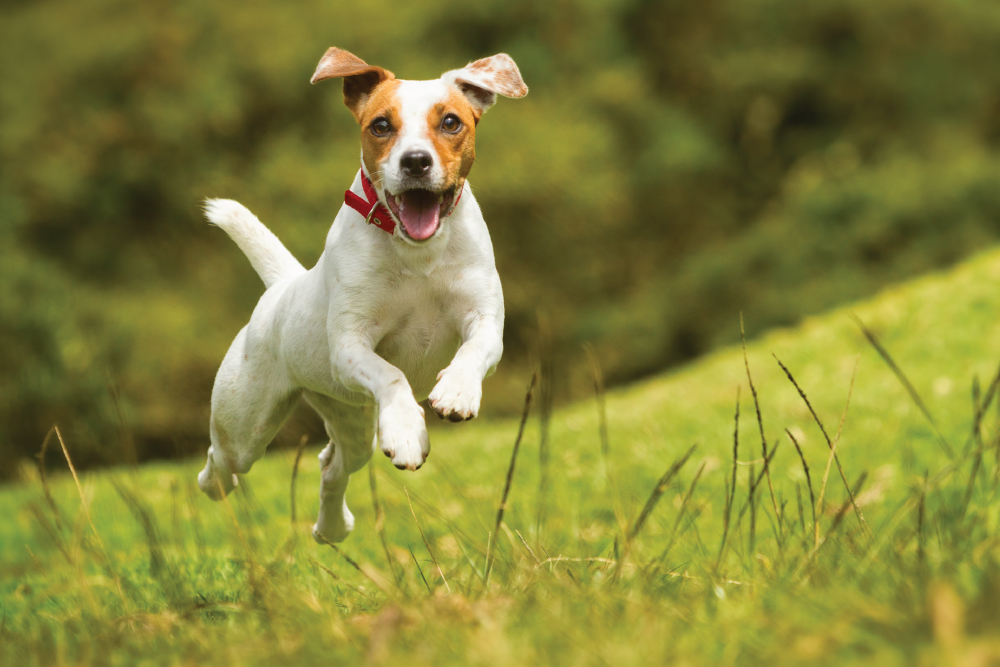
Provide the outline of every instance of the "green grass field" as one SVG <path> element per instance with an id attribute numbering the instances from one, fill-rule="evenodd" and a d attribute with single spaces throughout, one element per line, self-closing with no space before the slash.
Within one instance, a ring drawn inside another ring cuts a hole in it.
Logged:
<path id="1" fill-rule="evenodd" d="M 290 494 L 295 452 L 272 452 L 256 465 L 227 503 L 211 503 L 194 483 L 202 460 L 146 465 L 81 475 L 82 497 L 68 472 L 49 473 L 50 502 L 34 466 L 26 463 L 21 482 L 0 489 L 0 664 L 234 665 L 358 663 L 423 665 L 854 664 L 995 664 L 1000 658 L 1000 417 L 992 386 L 1000 356 L 1000 252 L 987 253 L 945 275 L 932 276 L 747 344 L 771 463 L 765 473 L 760 433 L 741 349 L 724 350 L 676 372 L 607 394 L 605 431 L 599 399 L 555 411 L 543 449 L 537 397 L 521 445 L 500 531 L 494 528 L 519 423 L 484 420 L 433 428 L 429 462 L 418 473 L 398 472 L 381 456 L 355 477 L 347 497 L 358 524 L 338 552 L 308 537 L 318 498 L 318 443 L 309 444 L 299 466 L 294 522 Z M 871 329 L 910 379 L 937 424 L 929 421 L 850 316 L 853 312 Z M 830 451 L 823 433 L 772 353 L 788 367 L 834 441 L 857 370 L 838 447 L 838 461 L 826 472 Z M 47 457 L 66 468 L 57 439 L 50 440 Z M 739 399 L 738 466 L 733 461 L 736 395 Z M 854 490 L 863 525 L 847 494 L 845 479 Z M 791 438 L 799 442 L 809 478 Z M 377 519 L 373 491 L 385 515 Z"/>

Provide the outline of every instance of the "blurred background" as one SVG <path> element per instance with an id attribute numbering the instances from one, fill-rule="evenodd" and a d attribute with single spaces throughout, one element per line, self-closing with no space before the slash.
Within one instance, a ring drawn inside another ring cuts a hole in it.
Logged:
<path id="1" fill-rule="evenodd" d="M 428 78 L 501 50 L 513 56 L 532 92 L 526 99 L 499 101 L 478 126 L 477 165 L 470 178 L 491 230 L 508 307 L 504 361 L 485 389 L 485 415 L 518 411 L 526 381 L 541 355 L 553 363 L 557 403 L 592 392 L 584 342 L 593 345 L 609 384 L 627 382 L 685 362 L 739 338 L 739 312 L 745 315 L 748 335 L 856 299 L 892 283 L 956 261 L 1000 239 L 1000 4 L 962 0 L 624 0 L 344 2 L 9 0 L 0 3 L 0 477 L 14 474 L 20 461 L 36 452 L 50 425 L 59 423 L 81 465 L 191 455 L 207 448 L 208 405 L 215 369 L 264 289 L 243 255 L 199 214 L 205 196 L 236 198 L 255 212 L 308 267 L 314 263 L 358 164 L 359 132 L 335 82 L 313 86 L 307 82 L 325 48 L 336 44 L 405 78 Z M 276 444 L 322 438 L 319 422 L 301 410 Z"/>

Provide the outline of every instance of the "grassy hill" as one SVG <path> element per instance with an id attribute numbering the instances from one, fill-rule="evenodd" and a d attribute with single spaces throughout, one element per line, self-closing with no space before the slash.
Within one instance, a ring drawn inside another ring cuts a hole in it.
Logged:
<path id="1" fill-rule="evenodd" d="M 380 455 L 353 480 L 347 499 L 357 519 L 356 532 L 335 551 L 308 539 L 318 497 L 318 442 L 306 447 L 295 488 L 297 520 L 291 521 L 290 483 L 295 452 L 276 452 L 259 462 L 227 504 L 214 504 L 198 492 L 194 481 L 202 460 L 107 471 L 81 477 L 86 509 L 69 474 L 49 475 L 50 502 L 30 464 L 19 481 L 0 490 L 0 586 L 4 619 L 0 628 L 0 664 L 327 664 L 366 659 L 375 664 L 688 664 L 987 664 L 1000 658 L 1000 439 L 1000 416 L 991 386 L 1000 358 L 1000 253 L 993 250 L 948 273 L 912 282 L 862 303 L 753 340 L 746 346 L 771 462 L 764 478 L 761 438 L 741 349 L 726 349 L 673 373 L 604 396 L 607 438 L 602 438 L 601 400 L 584 401 L 552 415 L 544 449 L 537 407 L 524 433 L 500 532 L 493 530 L 519 424 L 488 419 L 433 428 L 429 463 L 416 474 L 397 471 Z M 822 430 L 772 354 L 791 371 L 833 441 L 852 392 L 837 451 L 844 480 L 833 463 L 815 519 L 830 451 Z M 866 324 L 898 363 L 934 418 L 933 425 L 851 318 L 852 312 Z M 740 413 L 735 495 L 731 493 L 736 398 Z M 988 403 L 975 436 L 976 405 Z M 61 457 L 57 439 L 50 440 L 47 457 Z M 848 500 L 844 478 L 854 489 L 857 511 Z M 374 488 L 385 518 L 376 520 Z"/>

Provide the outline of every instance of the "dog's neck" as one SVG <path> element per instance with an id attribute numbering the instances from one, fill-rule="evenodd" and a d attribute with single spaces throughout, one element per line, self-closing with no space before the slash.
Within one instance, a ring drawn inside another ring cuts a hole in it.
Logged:
<path id="1" fill-rule="evenodd" d="M 420 243 L 413 242 L 405 238 L 397 222 L 397 228 L 391 235 L 373 225 L 367 225 L 367 232 L 376 237 L 378 245 L 382 247 L 396 259 L 402 271 L 422 275 L 430 275 L 445 259 L 454 230 L 455 225 L 459 224 L 464 209 L 465 201 L 460 201 L 448 217 L 442 220 L 441 227 L 433 237 Z M 357 173 L 350 190 L 365 199 L 364 188 L 362 184 L 362 174 L 374 183 L 380 206 L 386 207 L 385 194 L 369 173 L 362 159 L 361 170 Z"/>

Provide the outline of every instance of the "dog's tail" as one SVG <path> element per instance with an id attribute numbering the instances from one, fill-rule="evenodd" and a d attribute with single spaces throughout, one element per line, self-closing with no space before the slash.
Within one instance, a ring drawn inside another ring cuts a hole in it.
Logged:
<path id="1" fill-rule="evenodd" d="M 223 229 L 248 258 L 251 264 L 268 288 L 281 280 L 304 273 L 305 269 L 283 245 L 278 238 L 245 207 L 236 201 L 224 199 L 207 199 L 204 206 L 205 215 L 211 223 Z"/>

